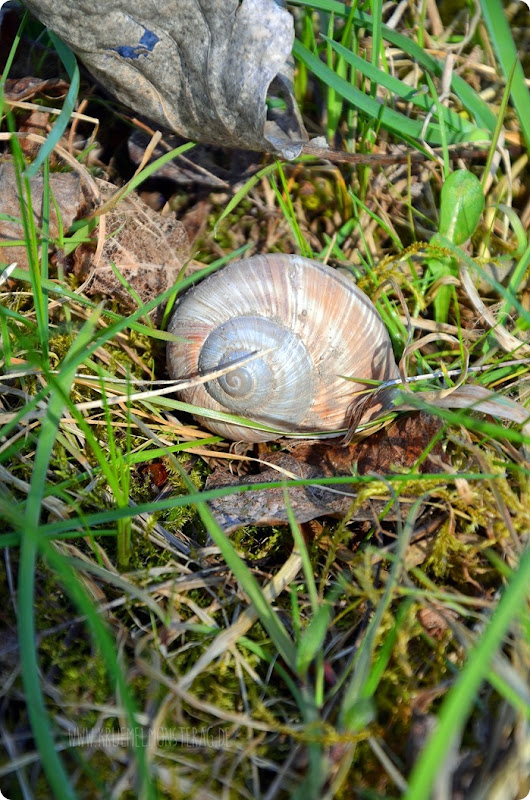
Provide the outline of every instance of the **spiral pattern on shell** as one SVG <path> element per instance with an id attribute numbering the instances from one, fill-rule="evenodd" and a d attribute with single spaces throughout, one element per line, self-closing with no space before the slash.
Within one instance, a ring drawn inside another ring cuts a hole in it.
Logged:
<path id="1" fill-rule="evenodd" d="M 287 433 L 336 432 L 347 427 L 355 392 L 364 388 L 347 377 L 387 380 L 398 376 L 389 336 L 381 317 L 368 297 L 347 277 L 323 264 L 293 255 L 270 254 L 234 262 L 206 279 L 179 299 L 168 330 L 183 341 L 168 345 L 168 368 L 172 378 L 187 379 L 208 374 L 254 353 L 263 353 L 221 377 L 182 391 L 179 395 L 184 401 L 201 408 L 230 412 Z M 208 428 L 230 439 L 246 441 L 265 441 L 277 438 L 275 434 L 205 418 L 200 419 Z M 374 415 L 390 399 L 387 393 L 386 399 L 370 406 L 362 421 Z"/>

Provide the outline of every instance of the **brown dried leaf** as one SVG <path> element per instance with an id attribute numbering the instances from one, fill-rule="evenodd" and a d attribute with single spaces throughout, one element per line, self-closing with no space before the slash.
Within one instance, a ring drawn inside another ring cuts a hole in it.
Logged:
<path id="1" fill-rule="evenodd" d="M 356 464 L 359 474 L 375 473 L 387 474 L 393 471 L 409 468 L 414 464 L 441 427 L 439 420 L 424 413 L 399 416 L 391 425 L 356 443 L 344 445 L 326 441 L 305 441 L 289 445 L 290 454 L 274 452 L 267 454 L 266 461 L 273 466 L 256 475 L 236 479 L 226 468 L 217 468 L 209 478 L 206 485 L 206 489 L 262 483 L 282 480 L 287 471 L 288 476 L 302 479 L 351 475 Z M 228 533 L 244 525 L 270 525 L 288 522 L 283 488 L 271 488 L 235 494 L 210 501 L 209 505 L 219 525 Z M 355 485 L 346 484 L 332 487 L 306 486 L 288 488 L 289 501 L 298 522 L 302 523 L 326 515 L 346 515 L 356 498 Z M 386 504 L 386 500 L 365 500 L 353 516 L 355 520 L 373 520 Z M 428 457 L 419 468 L 424 472 L 439 472 L 441 468 Z M 432 455 L 438 454 L 440 448 L 434 448 Z"/>
<path id="2" fill-rule="evenodd" d="M 517 423 L 525 425 L 530 423 L 530 411 L 522 405 L 511 399 L 478 385 L 465 385 L 458 388 L 444 397 L 435 399 L 435 404 L 445 408 L 461 408 L 475 410 Z"/>
<path id="3" fill-rule="evenodd" d="M 29 100 L 37 95 L 43 95 L 52 96 L 55 98 L 64 96 L 67 93 L 69 86 L 67 82 L 59 78 L 43 79 L 39 77 L 26 76 L 22 78 L 8 78 L 5 83 L 5 99 L 8 101 L 25 101 Z"/>
<path id="4" fill-rule="evenodd" d="M 39 110 L 33 110 L 23 122 L 19 126 L 19 133 L 34 134 L 44 137 L 48 134 L 50 127 L 50 113 Z M 41 145 L 28 136 L 20 138 L 20 147 L 26 159 L 32 160 L 36 157 Z M 56 166 L 57 160 L 53 153 L 50 159 L 50 166 Z"/>
<path id="5" fill-rule="evenodd" d="M 420 609 L 417 614 L 418 619 L 425 631 L 436 639 L 441 640 L 445 634 L 449 627 L 448 619 L 456 620 L 458 617 L 457 613 L 451 609 L 445 609 L 441 606 L 439 611 L 436 606 L 431 605 Z"/>
<path id="6" fill-rule="evenodd" d="M 25 239 L 21 218 L 20 204 L 14 166 L 7 162 L 0 165 L 0 215 L 7 215 L 13 219 L 0 219 L 0 242 L 6 242 Z M 62 174 L 52 173 L 50 177 L 50 188 L 59 210 L 63 230 L 67 229 L 75 219 L 86 213 L 88 206 L 78 173 L 66 173 Z M 30 179 L 33 219 L 38 232 L 42 226 L 43 175 L 37 175 Z M 20 269 L 29 270 L 26 247 L 22 246 L 9 246 L 0 248 L 0 261 L 9 264 L 15 261 Z M 49 210 L 49 236 L 53 238 L 59 236 L 60 228 L 55 205 L 51 202 Z"/>
<path id="7" fill-rule="evenodd" d="M 293 68 L 290 58 L 295 31 L 292 16 L 272 0 L 167 0 L 163 3 L 146 3 L 142 0 L 93 0 L 89 3 L 76 0 L 28 0 L 25 4 L 35 15 L 66 42 L 104 86 L 138 113 L 179 134 L 193 140 L 251 150 L 276 152 L 287 158 L 297 158 L 307 137 L 292 91 Z M 286 109 L 277 113 L 266 108 L 269 95 L 284 98 Z"/>
<path id="8" fill-rule="evenodd" d="M 153 299 L 175 283 L 188 254 L 188 239 L 184 226 L 172 216 L 163 216 L 154 211 L 137 196 L 128 196 L 106 215 L 106 239 L 98 265 L 93 263 L 94 254 L 92 250 L 82 248 L 77 252 L 74 270 L 77 276 L 88 281 L 85 291 L 89 296 L 97 295 L 118 299 L 126 309 L 136 308 L 136 302 L 126 287 L 122 285 L 111 266 L 111 262 L 144 303 Z M 104 198 L 111 195 L 115 187 L 98 180 L 98 185 Z"/>
<path id="9" fill-rule="evenodd" d="M 231 532 L 244 525 L 269 525 L 287 523 L 288 518 L 285 506 L 284 490 L 280 488 L 265 489 L 218 498 L 210 502 L 210 507 L 219 525 L 227 532 Z M 353 498 L 346 499 L 340 495 L 336 495 L 314 486 L 288 488 L 289 500 L 298 521 L 303 522 L 328 514 L 337 513 L 338 507 L 346 512 Z M 208 479 L 206 485 L 207 489 L 278 481 L 285 477 L 285 473 L 273 468 L 267 469 L 258 474 L 234 480 L 234 476 L 225 468 L 219 466 Z M 287 454 L 277 453 L 267 454 L 267 462 L 285 471 L 292 477 L 305 479 L 320 477 L 319 470 Z M 346 491 L 350 491 L 350 487 L 346 486 Z"/>

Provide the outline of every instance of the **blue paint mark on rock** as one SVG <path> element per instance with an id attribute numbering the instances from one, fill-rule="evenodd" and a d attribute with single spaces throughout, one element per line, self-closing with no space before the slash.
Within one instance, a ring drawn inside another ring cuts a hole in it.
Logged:
<path id="1" fill-rule="evenodd" d="M 122 57 L 135 60 L 141 57 L 139 56 L 147 56 L 148 52 L 152 52 L 159 39 L 157 35 L 146 29 L 142 35 L 137 45 L 130 46 L 128 45 L 119 46 L 112 49 Z"/>

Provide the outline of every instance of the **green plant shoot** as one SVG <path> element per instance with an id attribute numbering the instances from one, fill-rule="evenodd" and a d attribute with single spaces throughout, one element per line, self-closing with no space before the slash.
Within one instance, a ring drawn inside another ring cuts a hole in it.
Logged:
<path id="1" fill-rule="evenodd" d="M 457 170 L 449 175 L 442 187 L 441 194 L 438 233 L 432 237 L 431 244 L 436 245 L 442 236 L 458 246 L 469 240 L 477 228 L 484 206 L 484 195 L 479 179 L 472 173 L 467 170 Z M 458 273 L 458 265 L 455 258 L 440 256 L 429 259 L 428 264 L 429 275 L 433 283 L 449 278 L 449 283 L 442 283 L 435 294 L 434 301 L 435 318 L 437 322 L 447 322 L 452 293 L 451 278 L 456 277 Z"/>

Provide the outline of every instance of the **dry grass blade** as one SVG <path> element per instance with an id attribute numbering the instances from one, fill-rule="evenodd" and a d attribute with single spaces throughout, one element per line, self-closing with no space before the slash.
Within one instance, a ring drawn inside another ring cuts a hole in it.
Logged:
<path id="1" fill-rule="evenodd" d="M 146 400 L 174 393 L 181 390 L 203 384 L 229 373 L 265 354 L 272 351 L 272 347 L 240 358 L 234 359 L 233 362 L 217 370 L 212 371 L 204 375 L 187 380 L 170 381 L 168 385 L 158 389 L 153 389 L 148 391 L 108 397 L 101 401 L 90 401 L 77 404 L 76 407 L 78 411 L 83 411 L 101 408 L 105 405 L 110 405 L 127 403 L 139 400 Z"/>
<path id="2" fill-rule="evenodd" d="M 399 364 L 399 369 L 403 387 L 406 389 L 409 381 L 407 373 L 407 359 L 411 354 L 432 342 L 442 341 L 459 346 L 459 341 L 452 335 L 440 331 L 423 337 L 405 348 Z M 457 388 L 463 384 L 467 377 L 469 362 L 469 352 L 465 347 L 464 352 L 464 366 L 459 372 L 460 377 L 455 386 L 441 391 L 437 393 L 430 393 L 431 397 L 438 396 L 440 399 L 451 393 Z"/>
<path id="3" fill-rule="evenodd" d="M 490 327 L 492 332 L 499 344 L 507 353 L 525 356 L 530 355 L 530 345 L 523 342 L 512 334 L 502 325 L 496 320 L 494 315 L 481 298 L 473 282 L 467 265 L 461 265 L 460 272 L 462 284 L 470 300 L 478 314 L 480 319 L 485 321 Z"/>
<path id="4" fill-rule="evenodd" d="M 79 163 L 63 146 L 56 144 L 54 150 L 74 171 L 78 173 L 89 189 L 96 202 L 100 197 L 100 193 L 97 184 L 84 165 Z M 13 137 L 20 139 L 26 139 L 31 142 L 39 144 L 44 144 L 47 140 L 38 134 L 20 132 L 6 133 L 0 132 L 0 141 L 8 141 Z"/>
<path id="5" fill-rule="evenodd" d="M 240 637 L 246 634 L 259 617 L 255 607 L 249 607 L 239 616 L 238 620 L 219 634 L 208 648 L 200 657 L 195 665 L 183 677 L 178 680 L 178 690 L 188 690 L 195 679 L 199 675 L 217 658 L 236 645 Z M 302 562 L 300 556 L 297 552 L 293 552 L 285 563 L 269 582 L 263 588 L 263 593 L 268 603 L 273 603 L 280 594 L 293 582 L 300 571 Z"/>

